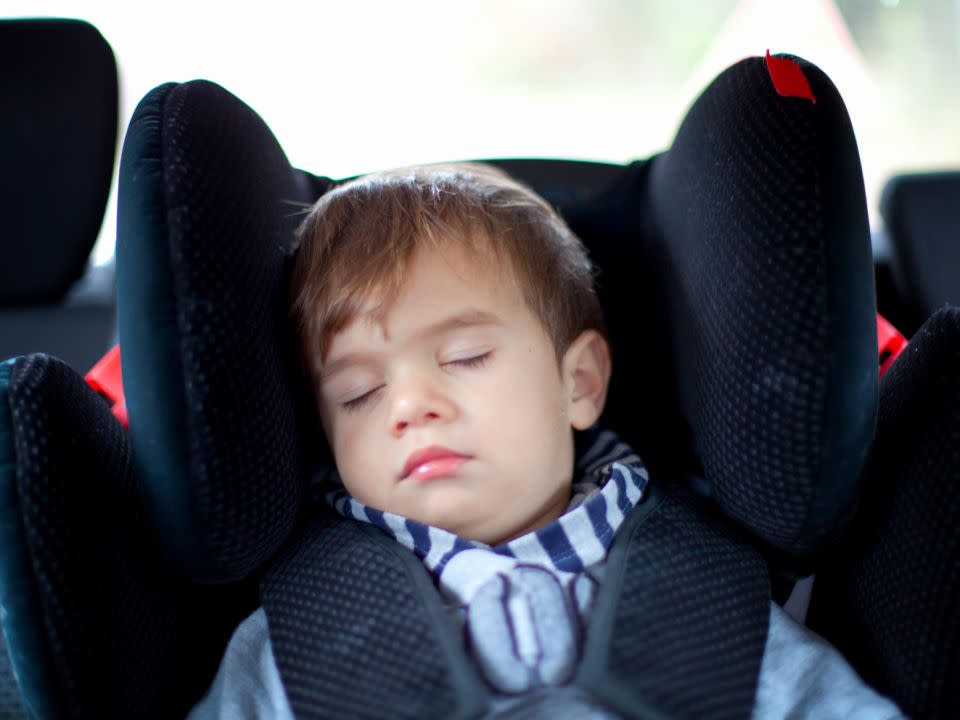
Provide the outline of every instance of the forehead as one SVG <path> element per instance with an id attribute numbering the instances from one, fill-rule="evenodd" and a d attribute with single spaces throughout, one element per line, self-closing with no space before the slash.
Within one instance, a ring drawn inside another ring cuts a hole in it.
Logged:
<path id="1" fill-rule="evenodd" d="M 461 248 L 453 247 L 418 249 L 412 257 L 397 295 L 389 302 L 373 297 L 337 332 L 328 339 L 329 361 L 333 361 L 339 349 L 356 343 L 388 344 L 409 339 L 420 339 L 431 334 L 476 326 L 507 325 L 526 307 L 522 295 L 510 269 L 491 256 L 483 260 Z"/>

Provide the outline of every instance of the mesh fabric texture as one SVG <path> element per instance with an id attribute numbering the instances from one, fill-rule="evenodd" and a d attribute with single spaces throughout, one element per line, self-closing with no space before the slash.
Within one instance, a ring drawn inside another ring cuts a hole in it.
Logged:
<path id="1" fill-rule="evenodd" d="M 301 447 L 296 443 L 296 398 L 308 395 L 294 383 L 299 374 L 292 329 L 288 324 L 286 287 L 291 235 L 305 203 L 317 193 L 288 163 L 265 123 L 248 107 L 212 82 L 160 86 L 140 103 L 129 128 L 121 163 L 118 233 L 118 308 L 125 383 L 137 472 L 147 493 L 148 512 L 174 562 L 190 577 L 201 582 L 229 582 L 249 576 L 278 548 L 294 526 L 302 492 Z"/>
<path id="2" fill-rule="evenodd" d="M 418 558 L 374 528 L 323 513 L 266 574 L 260 585 L 274 652 L 290 703 L 298 718 L 450 718 L 475 716 L 484 693 L 474 671 L 465 669 L 465 659 L 437 593 Z"/>
<path id="3" fill-rule="evenodd" d="M 623 690 L 610 698 L 619 710 L 642 717 L 646 710 L 659 717 L 720 718 L 749 718 L 766 641 L 769 618 L 770 589 L 766 565 L 759 553 L 731 531 L 701 499 L 677 488 L 667 491 L 665 499 L 649 517 L 624 527 L 626 537 L 618 538 L 614 553 L 627 553 L 622 566 L 612 552 L 589 633 L 600 635 L 596 650 L 589 644 L 582 666 L 583 688 L 605 687 L 604 675 L 612 673 Z M 622 569 L 621 576 L 611 576 L 612 568 Z"/>
<path id="4" fill-rule="evenodd" d="M 636 336 L 644 354 L 658 358 L 661 372 L 618 398 L 619 407 L 664 423 L 676 421 L 676 437 L 691 441 L 722 508 L 775 546 L 802 553 L 817 547 L 847 510 L 873 424 L 877 376 L 869 240 L 856 148 L 841 101 L 820 71 L 805 66 L 819 103 L 777 97 L 763 66 L 749 60 L 724 74 L 696 103 L 669 154 L 625 169 L 620 182 L 594 208 L 618 206 L 629 220 L 611 238 L 626 238 L 624 247 L 601 250 L 601 298 L 610 300 L 613 277 L 625 302 L 615 315 L 617 338 Z M 161 88 L 145 100 L 130 131 L 121 170 L 121 241 L 132 250 L 121 265 L 121 333 L 137 468 L 149 488 L 148 508 L 176 560 L 196 579 L 216 581 L 246 576 L 262 565 L 292 528 L 299 500 L 300 467 L 289 356 L 293 339 L 283 311 L 287 224 L 276 220 L 286 198 L 313 199 L 323 188 L 300 186 L 262 121 L 224 90 L 201 82 Z M 298 550 L 270 571 L 262 588 L 279 667 L 296 711 L 321 716 L 382 714 L 384 703 L 408 716 L 445 714 L 454 706 L 458 681 L 436 651 L 444 638 L 415 630 L 429 615 L 407 571 L 335 524 L 319 524 L 298 540 Z M 396 668 L 418 662 L 415 677 L 370 672 L 380 657 Z M 748 692 L 730 686 L 718 711 L 733 714 Z M 643 387 L 668 387 L 662 404 L 647 404 Z M 603 225 L 587 209 L 571 221 L 576 228 Z M 662 631 L 675 648 L 691 647 L 694 636 Z M 689 578 L 698 563 L 678 550 L 677 560 Z M 641 364 L 627 361 L 618 372 L 636 376 Z M 744 588 L 753 586 L 756 566 L 749 560 Z M 623 632 L 639 627 L 625 607 Z M 641 321 L 647 311 L 662 317 L 648 329 Z M 323 671 L 306 679 L 296 669 L 309 666 Z M 618 658 L 633 662 L 629 646 L 618 646 Z M 747 671 L 753 659 L 742 656 L 732 664 Z M 721 564 L 735 566 L 740 555 L 732 553 Z M 710 533 L 696 541 L 711 548 Z"/>
<path id="5" fill-rule="evenodd" d="M 211 605 L 213 598 L 175 583 L 154 552 L 131 470 L 128 439 L 106 405 L 68 365 L 42 354 L 18 359 L 9 374 L 9 411 L 12 417 L 22 544 L 29 559 L 29 570 L 16 580 L 21 596 L 28 590 L 35 605 L 7 620 L 34 640 L 11 646 L 11 654 L 22 659 L 18 668 L 24 686 L 51 695 L 33 707 L 46 707 L 43 717 L 181 717 L 209 683 L 230 630 L 243 615 L 228 603 Z"/>
<path id="6" fill-rule="evenodd" d="M 778 96 L 762 58 L 752 58 L 730 67 L 707 88 L 689 111 L 669 152 L 653 160 L 649 181 L 652 230 L 647 258 L 661 273 L 653 280 L 671 337 L 662 361 L 676 370 L 677 396 L 712 496 L 730 514 L 779 549 L 799 555 L 813 553 L 827 542 L 850 513 L 858 476 L 867 453 L 875 422 L 877 365 L 872 264 L 863 181 L 854 137 L 843 103 L 829 79 L 813 65 L 798 60 L 817 101 Z"/>
<path id="7" fill-rule="evenodd" d="M 842 103 L 828 79 L 814 67 L 804 64 L 818 102 L 778 97 L 760 59 L 739 64 L 722 74 L 692 108 L 670 152 L 648 164 L 629 167 L 609 196 L 565 207 L 575 229 L 588 228 L 601 208 L 619 207 L 620 228 L 601 251 L 601 299 L 624 298 L 610 333 L 614 341 L 648 330 L 636 321 L 650 311 L 662 316 L 649 325 L 656 370 L 642 383 L 614 379 L 612 414 L 651 398 L 646 415 L 673 429 L 668 447 L 691 449 L 722 508 L 780 549 L 796 554 L 813 553 L 846 517 L 873 425 L 876 396 L 872 278 L 866 211 L 856 147 Z M 229 581 L 248 576 L 263 564 L 291 530 L 300 503 L 303 447 L 295 436 L 298 368 L 285 309 L 287 245 L 298 202 L 310 202 L 327 187 L 301 182 L 260 117 L 220 87 L 200 81 L 158 89 L 142 102 L 128 133 L 121 170 L 118 275 L 120 327 L 137 468 L 149 491 L 148 511 L 188 575 L 202 581 Z M 636 376 L 650 369 L 631 357 L 629 373 Z M 612 249 L 613 241 L 626 238 L 623 249 Z M 636 443 L 641 452 L 657 442 Z M 640 433 L 623 429 L 630 441 Z"/>
<path id="8" fill-rule="evenodd" d="M 960 465 L 960 310 L 951 307 L 935 314 L 921 328 L 881 380 L 878 431 L 857 516 L 844 541 L 830 552 L 828 563 L 817 573 L 807 623 L 841 650 L 867 682 L 894 699 L 910 717 L 960 717 Z"/>
<path id="9" fill-rule="evenodd" d="M 611 553 L 600 595 L 589 623 L 585 656 L 575 681 L 586 707 L 608 706 L 621 717 L 665 716 L 739 718 L 750 716 L 769 618 L 769 584 L 764 560 L 706 508 L 703 500 L 676 489 L 661 504 L 646 500 L 633 512 Z M 263 579 L 262 592 L 275 655 L 293 711 L 301 718 L 380 717 L 388 706 L 392 717 L 476 717 L 482 709 L 485 695 L 453 625 L 446 620 L 437 592 L 414 556 L 370 526 L 322 515 Z M 551 700 L 544 696 L 523 705 L 530 717 L 541 717 Z"/>
<path id="10" fill-rule="evenodd" d="M 25 720 L 29 717 L 21 699 L 19 688 L 16 683 L 6 645 L 0 649 L 0 718 L 7 720 Z"/>

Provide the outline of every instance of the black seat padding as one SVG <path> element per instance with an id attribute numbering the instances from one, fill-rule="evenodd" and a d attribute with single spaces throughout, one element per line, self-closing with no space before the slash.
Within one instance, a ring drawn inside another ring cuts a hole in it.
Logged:
<path id="1" fill-rule="evenodd" d="M 808 618 L 809 624 L 839 648 L 869 683 L 894 698 L 910 718 L 960 718 L 960 465 L 960 308 L 945 308 L 930 317 L 881 380 L 878 425 L 874 449 L 866 469 L 862 502 L 846 539 L 831 551 L 827 564 L 817 571 Z"/>
<path id="2" fill-rule="evenodd" d="M 242 588 L 204 588 L 183 583 L 163 562 L 145 517 L 132 467 L 128 437 L 107 406 L 68 365 L 47 356 L 33 354 L 0 365 L 0 486 L 0 617 L 24 703 L 34 718 L 182 717 L 199 696 L 216 667 L 228 634 L 251 605 L 250 593 Z"/>
<path id="3" fill-rule="evenodd" d="M 650 495 L 628 517 L 615 540 L 586 635 L 583 661 L 567 692 L 581 702 L 584 696 L 603 703 L 620 717 L 678 717 L 741 718 L 749 716 L 767 632 L 770 590 L 764 558 L 736 530 L 724 525 L 704 502 L 679 485 L 649 488 Z M 433 583 L 418 559 L 379 531 L 321 510 L 311 524 L 266 572 L 261 588 L 274 653 L 292 707 L 297 718 L 380 718 L 386 706 L 394 718 L 479 718 L 489 700 L 489 693 L 466 655 Z M 535 704 L 531 714 L 516 717 L 551 717 Z"/>
<path id="4" fill-rule="evenodd" d="M 881 209 L 890 243 L 890 262 L 892 277 L 903 307 L 904 325 L 902 331 L 910 335 L 932 314 L 945 305 L 960 306 L 960 171 L 900 174 L 891 178 L 884 187 Z"/>
<path id="5" fill-rule="evenodd" d="M 601 267 L 600 292 L 609 321 L 615 362 L 606 420 L 623 432 L 653 469 L 666 476 L 679 472 L 703 475 L 702 490 L 772 547 L 794 555 L 814 555 L 844 523 L 874 427 L 876 403 L 875 303 L 865 195 L 857 146 L 843 102 L 832 83 L 816 66 L 800 61 L 817 101 L 779 97 L 762 58 L 741 61 L 721 74 L 692 105 L 669 151 L 630 171 L 633 177 L 590 208 L 561 206 Z"/>
<path id="6" fill-rule="evenodd" d="M 175 565 L 196 582 L 223 582 L 247 578 L 277 550 L 290 532 L 300 510 L 304 474 L 303 447 L 298 445 L 296 398 L 306 403 L 307 390 L 296 385 L 299 372 L 293 335 L 287 321 L 286 274 L 290 238 L 301 210 L 326 186 L 291 168 L 267 126 L 252 110 L 211 82 L 159 86 L 141 101 L 130 124 L 121 156 L 118 223 L 118 313 L 125 387 L 137 475 L 141 478 L 149 515 Z"/>
<path id="7" fill-rule="evenodd" d="M 0 359 L 41 351 L 63 358 L 80 370 L 88 369 L 108 348 L 115 331 L 113 284 L 79 298 L 67 294 L 81 276 L 97 237 L 105 211 L 113 173 L 118 127 L 118 84 L 116 64 L 111 47 L 93 26 L 80 20 L 28 19 L 1 19 L 0 24 L 0 151 L 4 169 L 0 179 L 0 307 Z M 19 702 L 6 648 L 0 649 L 0 717 L 21 717 L 26 711 Z"/>
<path id="8" fill-rule="evenodd" d="M 818 102 L 777 95 L 763 59 L 753 58 L 727 69 L 698 99 L 667 153 L 623 167 L 511 160 L 510 170 L 556 204 L 587 245 L 596 264 L 616 367 L 605 421 L 647 458 L 655 497 L 611 551 L 610 573 L 587 644 L 592 663 L 613 678 L 596 695 L 619 712 L 742 717 L 749 713 L 766 631 L 770 593 L 763 552 L 798 561 L 829 547 L 851 510 L 873 426 L 877 392 L 872 273 L 863 186 L 852 129 L 836 89 L 818 68 L 798 59 Z M 188 582 L 226 585 L 259 578 L 281 674 L 295 709 L 305 717 L 328 714 L 308 697 L 319 686 L 331 691 L 320 699 L 354 709 L 380 691 L 379 675 L 352 671 L 331 652 L 306 653 L 312 643 L 380 640 L 385 654 L 369 653 L 367 669 L 391 659 L 402 665 L 433 626 L 432 649 L 447 643 L 453 675 L 464 669 L 463 649 L 435 615 L 410 602 L 412 622 L 389 637 L 390 614 L 372 612 L 398 592 L 433 591 L 424 571 L 393 546 L 306 503 L 305 483 L 314 464 L 331 458 L 315 428 L 309 389 L 296 360 L 285 294 L 291 237 L 301 208 L 329 189 L 331 181 L 292 169 L 266 125 L 250 108 L 212 82 L 161 85 L 143 100 L 134 115 L 121 158 L 118 254 L 120 325 L 137 497 L 163 566 Z M 471 714 L 469 677 L 428 677 L 437 704 L 421 696 L 395 709 L 413 717 Z M 358 612 L 366 623 L 340 623 L 329 641 L 319 636 L 328 612 Z M 356 560 L 369 563 L 361 584 L 344 583 L 332 566 Z M 556 179 L 562 175 L 596 178 L 595 192 Z M 715 705 L 705 705 L 699 687 L 715 688 Z M 202 636 L 205 649 L 223 640 L 213 631 Z M 210 681 L 194 666 L 192 682 Z"/>
<path id="9" fill-rule="evenodd" d="M 804 64 L 818 103 L 776 95 L 762 58 L 728 69 L 695 103 L 668 154 L 626 167 L 598 197 L 559 206 L 595 257 L 616 366 L 605 420 L 637 448 L 663 477 L 704 468 L 704 491 L 776 549 L 802 555 L 814 552 L 848 511 L 873 429 L 876 395 L 874 296 L 865 200 L 855 141 L 841 100 L 829 79 L 813 65 Z M 295 398 L 305 395 L 294 355 L 284 299 L 286 244 L 300 205 L 322 193 L 331 183 L 291 169 L 276 141 L 256 114 L 216 85 L 197 82 L 160 87 L 143 100 L 134 117 L 122 157 L 118 256 L 121 335 L 132 436 L 152 515 L 177 562 L 204 581 L 235 579 L 255 570 L 280 544 L 299 510 L 303 448 L 321 441 L 298 439 Z"/>
<path id="10" fill-rule="evenodd" d="M 877 376 L 871 256 L 860 165 L 846 112 L 831 82 L 815 67 L 803 63 L 818 103 L 783 99 L 773 92 L 763 61 L 755 58 L 730 68 L 696 100 L 668 153 L 602 178 L 602 189 L 585 197 L 554 195 L 543 165 L 513 161 L 507 166 L 519 179 L 545 178 L 534 187 L 557 205 L 586 244 L 600 271 L 599 288 L 609 327 L 615 368 L 605 419 L 646 457 L 653 477 L 666 484 L 663 502 L 640 529 L 656 534 L 644 562 L 637 561 L 641 535 L 614 547 L 634 560 L 622 566 L 622 586 L 606 586 L 587 645 L 590 690 L 625 717 L 653 710 L 671 716 L 741 717 L 748 713 L 756 685 L 743 679 L 755 677 L 763 647 L 770 590 L 751 573 L 756 554 L 729 537 L 713 537 L 705 519 L 724 524 L 698 496 L 683 496 L 667 482 L 702 473 L 694 486 L 771 548 L 800 557 L 830 544 L 853 508 L 857 479 L 873 432 Z M 344 569 L 322 545 L 323 531 L 313 528 L 318 540 L 285 556 L 268 572 L 262 589 L 278 664 L 293 706 L 299 717 L 329 717 L 337 707 L 356 717 L 373 717 L 388 695 L 396 698 L 406 717 L 466 715 L 467 704 L 424 707 L 415 700 L 474 697 L 467 666 L 438 642 L 443 618 L 425 622 L 422 606 L 392 619 L 410 631 L 385 641 L 376 622 L 365 626 L 359 618 L 376 613 L 377 598 L 394 596 L 417 581 L 383 572 L 350 578 L 342 588 L 323 591 Z M 363 662 L 381 677 L 407 658 L 446 657 L 445 666 L 460 670 L 445 679 L 435 674 L 387 693 L 383 685 L 364 684 L 357 659 L 326 663 L 339 646 L 377 647 Z M 401 568 L 360 531 L 344 551 L 370 553 L 370 563 Z M 312 613 L 297 613 L 298 607 L 328 607 L 332 617 L 357 617 L 325 637 Z M 690 545 L 707 554 L 722 572 L 690 571 L 699 565 Z M 710 613 L 697 612 L 685 593 L 700 600 Z M 726 657 L 728 677 L 717 668 L 717 656 Z M 704 705 L 703 687 L 711 688 L 713 705 Z M 300 583 L 275 581 L 300 572 Z M 617 629 L 601 638 L 603 622 Z M 760 633 L 754 639 L 737 621 Z M 647 645 L 635 645 L 639 628 Z M 683 656 L 682 671 L 670 659 Z M 659 556 L 663 567 L 647 565 Z"/>
<path id="11" fill-rule="evenodd" d="M 103 217 L 112 176 L 117 138 L 118 89 L 115 59 L 109 45 L 92 25 L 76 20 L 7 20 L 0 22 L 0 92 L 5 110 L 0 116 L 0 144 L 3 148 L 4 171 L 0 177 L 0 226 L 3 236 L 4 263 L 0 267 L 0 306 L 58 300 L 80 276 L 98 232 Z"/>
<path id="12" fill-rule="evenodd" d="M 600 294 L 608 316 L 616 368 L 606 421 L 634 443 L 663 482 L 701 473 L 698 488 L 765 543 L 787 554 L 808 555 L 827 541 L 852 506 L 856 479 L 872 433 L 876 398 L 872 280 L 865 203 L 855 143 L 841 100 L 829 80 L 815 67 L 803 63 L 818 103 L 776 95 L 763 60 L 754 58 L 727 71 L 695 104 L 670 151 L 652 160 L 613 170 L 595 194 L 554 196 L 549 182 L 542 189 L 583 237 L 600 270 Z M 172 560 L 198 581 L 233 579 L 255 572 L 278 547 L 301 506 L 306 450 L 326 456 L 320 437 L 296 435 L 311 425 L 298 423 L 296 397 L 307 398 L 291 354 L 283 293 L 284 238 L 297 202 L 310 202 L 330 183 L 290 169 L 276 141 L 251 110 L 214 84 L 197 82 L 160 87 L 143 101 L 134 119 L 122 161 L 119 263 L 120 321 L 135 455 L 154 519 Z M 547 177 L 543 164 L 530 161 L 526 168 Z M 522 162 L 510 169 L 527 180 Z M 386 590 L 374 582 L 367 598 Z"/>

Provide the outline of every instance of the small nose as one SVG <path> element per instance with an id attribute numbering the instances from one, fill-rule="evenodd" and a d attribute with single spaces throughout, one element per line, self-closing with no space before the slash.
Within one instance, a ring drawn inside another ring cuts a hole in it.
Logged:
<path id="1" fill-rule="evenodd" d="M 456 407 L 450 398 L 441 390 L 422 379 L 407 381 L 401 386 L 395 388 L 393 395 L 389 422 L 391 431 L 396 436 L 402 435 L 410 427 L 420 427 L 433 422 L 449 421 L 456 416 Z"/>

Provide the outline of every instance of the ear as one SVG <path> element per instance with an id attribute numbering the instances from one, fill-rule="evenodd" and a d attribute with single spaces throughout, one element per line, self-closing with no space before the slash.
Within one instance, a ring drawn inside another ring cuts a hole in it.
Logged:
<path id="1" fill-rule="evenodd" d="M 601 334 L 594 330 L 587 330 L 582 333 L 571 343 L 564 356 L 562 366 L 563 379 L 567 390 L 568 408 L 568 415 L 572 427 L 579 430 L 587 429 L 594 423 L 603 411 L 611 372 L 611 362 L 608 344 Z"/>

